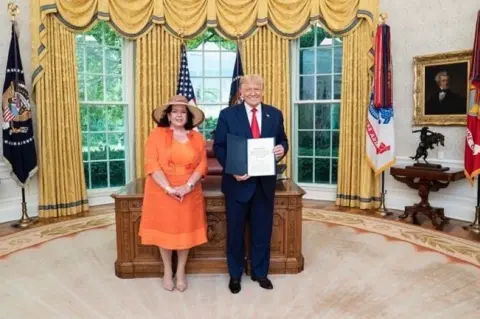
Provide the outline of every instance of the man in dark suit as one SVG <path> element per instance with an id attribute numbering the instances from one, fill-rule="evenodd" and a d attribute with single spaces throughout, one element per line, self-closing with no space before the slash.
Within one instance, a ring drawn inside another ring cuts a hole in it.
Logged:
<path id="1" fill-rule="evenodd" d="M 437 115 L 460 114 L 466 114 L 467 110 L 466 99 L 451 90 L 449 85 L 450 77 L 446 71 L 443 71 L 438 73 L 435 77 L 437 87 L 434 93 L 430 97 L 427 102 L 425 106 L 425 115 Z"/>
<path id="2" fill-rule="evenodd" d="M 232 175 L 223 172 L 221 189 L 225 197 L 227 216 L 227 260 L 230 277 L 229 288 L 232 293 L 238 293 L 241 289 L 241 278 L 244 270 L 245 262 L 244 237 L 246 220 L 249 220 L 251 236 L 251 244 L 250 251 L 252 267 L 252 280 L 257 281 L 262 288 L 273 289 L 273 285 L 267 276 L 270 262 L 270 247 L 273 223 L 274 202 L 276 183 L 276 175 L 270 176 L 255 177 Z M 240 82 L 240 94 L 245 102 L 223 109 L 220 113 L 216 128 L 213 149 L 218 162 L 225 168 L 227 147 L 227 133 L 248 138 L 271 137 L 275 138 L 275 146 L 273 150 L 277 161 L 281 160 L 287 152 L 289 147 L 284 127 L 283 114 L 275 107 L 262 103 L 264 85 L 262 77 L 258 75 L 243 76 Z"/>

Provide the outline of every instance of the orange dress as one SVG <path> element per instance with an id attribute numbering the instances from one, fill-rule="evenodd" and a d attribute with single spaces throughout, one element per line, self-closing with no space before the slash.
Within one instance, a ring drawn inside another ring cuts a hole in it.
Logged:
<path id="1" fill-rule="evenodd" d="M 145 149 L 145 168 L 146 180 L 139 234 L 143 245 L 154 245 L 170 250 L 188 249 L 207 242 L 207 228 L 205 206 L 201 183 L 197 182 L 193 190 L 185 196 L 181 202 L 167 194 L 164 189 L 155 182 L 151 174 L 161 168 L 172 187 L 184 185 L 195 171 L 205 176 L 207 171 L 207 165 L 206 144 L 204 138 L 199 132 L 193 131 L 188 133 L 189 140 L 185 143 L 179 142 L 173 138 L 173 131 L 168 128 L 159 127 L 154 129 L 148 137 Z"/>

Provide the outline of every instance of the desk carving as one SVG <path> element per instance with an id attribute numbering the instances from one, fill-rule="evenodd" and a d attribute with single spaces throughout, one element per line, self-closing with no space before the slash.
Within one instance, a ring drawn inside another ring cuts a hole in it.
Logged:
<path id="1" fill-rule="evenodd" d="M 404 213 L 399 218 L 404 219 L 411 215 L 413 223 L 418 225 L 419 223 L 417 216 L 418 212 L 425 215 L 432 221 L 432 225 L 437 229 L 442 229 L 445 224 L 448 223 L 448 218 L 445 216 L 443 208 L 434 207 L 430 206 L 429 197 L 430 192 L 435 192 L 448 187 L 451 182 L 459 180 L 465 177 L 463 170 L 452 172 L 447 172 L 450 168 L 442 168 L 447 171 L 433 170 L 429 168 L 424 169 L 415 167 L 408 167 L 404 168 L 392 167 L 390 173 L 394 179 L 405 184 L 410 188 L 418 190 L 418 194 L 420 198 L 420 202 L 411 206 L 406 206 Z"/>
<path id="2" fill-rule="evenodd" d="M 115 263 L 115 274 L 121 278 L 154 277 L 163 276 L 163 264 L 157 247 L 141 245 L 138 233 L 141 217 L 141 211 L 143 196 L 144 179 L 140 179 L 127 185 L 111 196 L 115 199 L 116 230 L 117 242 L 117 259 Z M 305 192 L 289 179 L 277 182 L 274 216 L 274 226 L 271 244 L 271 254 L 270 273 L 275 274 L 298 273 L 302 271 L 304 266 L 304 260 L 301 249 L 302 231 L 302 197 Z M 228 273 L 226 258 L 226 218 L 224 198 L 220 190 L 220 176 L 207 176 L 202 184 L 206 200 L 208 243 L 194 248 L 190 252 L 187 268 L 187 273 Z M 249 254 L 247 250 L 246 265 L 247 274 L 251 273 Z M 249 247 L 249 231 L 247 226 L 245 247 Z"/>

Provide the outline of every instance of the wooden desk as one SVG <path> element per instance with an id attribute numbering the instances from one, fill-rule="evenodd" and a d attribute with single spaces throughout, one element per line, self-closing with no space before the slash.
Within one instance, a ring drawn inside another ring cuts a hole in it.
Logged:
<path id="1" fill-rule="evenodd" d="M 427 169 L 407 167 L 405 168 L 393 167 L 390 169 L 390 173 L 394 178 L 394 179 L 403 183 L 413 189 L 417 189 L 420 198 L 420 202 L 411 206 L 406 206 L 405 209 L 404 214 L 398 217 L 404 219 L 411 215 L 414 224 L 419 224 L 417 217 L 417 213 L 422 213 L 431 219 L 433 225 L 437 229 L 441 229 L 448 221 L 444 214 L 444 208 L 431 207 L 428 197 L 431 191 L 437 192 L 441 189 L 446 188 L 452 182 L 465 178 L 464 171 L 460 170 L 452 171 L 453 172 Z M 438 219 L 440 219 L 440 223 L 438 223 Z"/>
<path id="2" fill-rule="evenodd" d="M 115 202 L 117 249 L 117 259 L 115 263 L 115 274 L 121 278 L 154 277 L 163 276 L 163 265 L 158 248 L 154 246 L 145 246 L 141 244 L 138 232 L 141 216 L 144 186 L 144 179 L 140 179 L 125 186 L 112 196 Z M 301 272 L 304 266 L 304 259 L 302 253 L 302 198 L 305 192 L 290 180 L 277 181 L 274 218 L 274 227 L 272 235 L 270 273 L 275 274 L 293 274 Z M 223 195 L 220 190 L 220 176 L 208 176 L 203 183 L 204 196 L 205 194 L 208 226 L 208 243 L 191 249 L 186 269 L 188 273 L 228 273 L 226 258 L 226 213 Z M 246 246 L 247 250 L 246 265 L 247 275 L 251 272 L 248 249 L 249 245 L 248 226 L 246 232 Z"/>

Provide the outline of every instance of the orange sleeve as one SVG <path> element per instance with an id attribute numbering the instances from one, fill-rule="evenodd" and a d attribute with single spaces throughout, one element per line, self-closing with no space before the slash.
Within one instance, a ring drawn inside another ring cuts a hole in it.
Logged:
<path id="1" fill-rule="evenodd" d="M 198 135 L 198 139 L 202 146 L 201 149 L 201 157 L 200 161 L 195 170 L 195 172 L 199 173 L 203 176 L 202 177 L 206 176 L 208 171 L 207 158 L 207 154 L 206 143 L 205 139 L 201 133 L 197 133 Z"/>
<path id="2" fill-rule="evenodd" d="M 145 145 L 144 166 L 145 175 L 148 176 L 156 171 L 161 170 L 159 158 L 157 148 L 157 144 L 158 134 L 156 134 L 156 131 L 152 131 L 148 137 Z"/>

